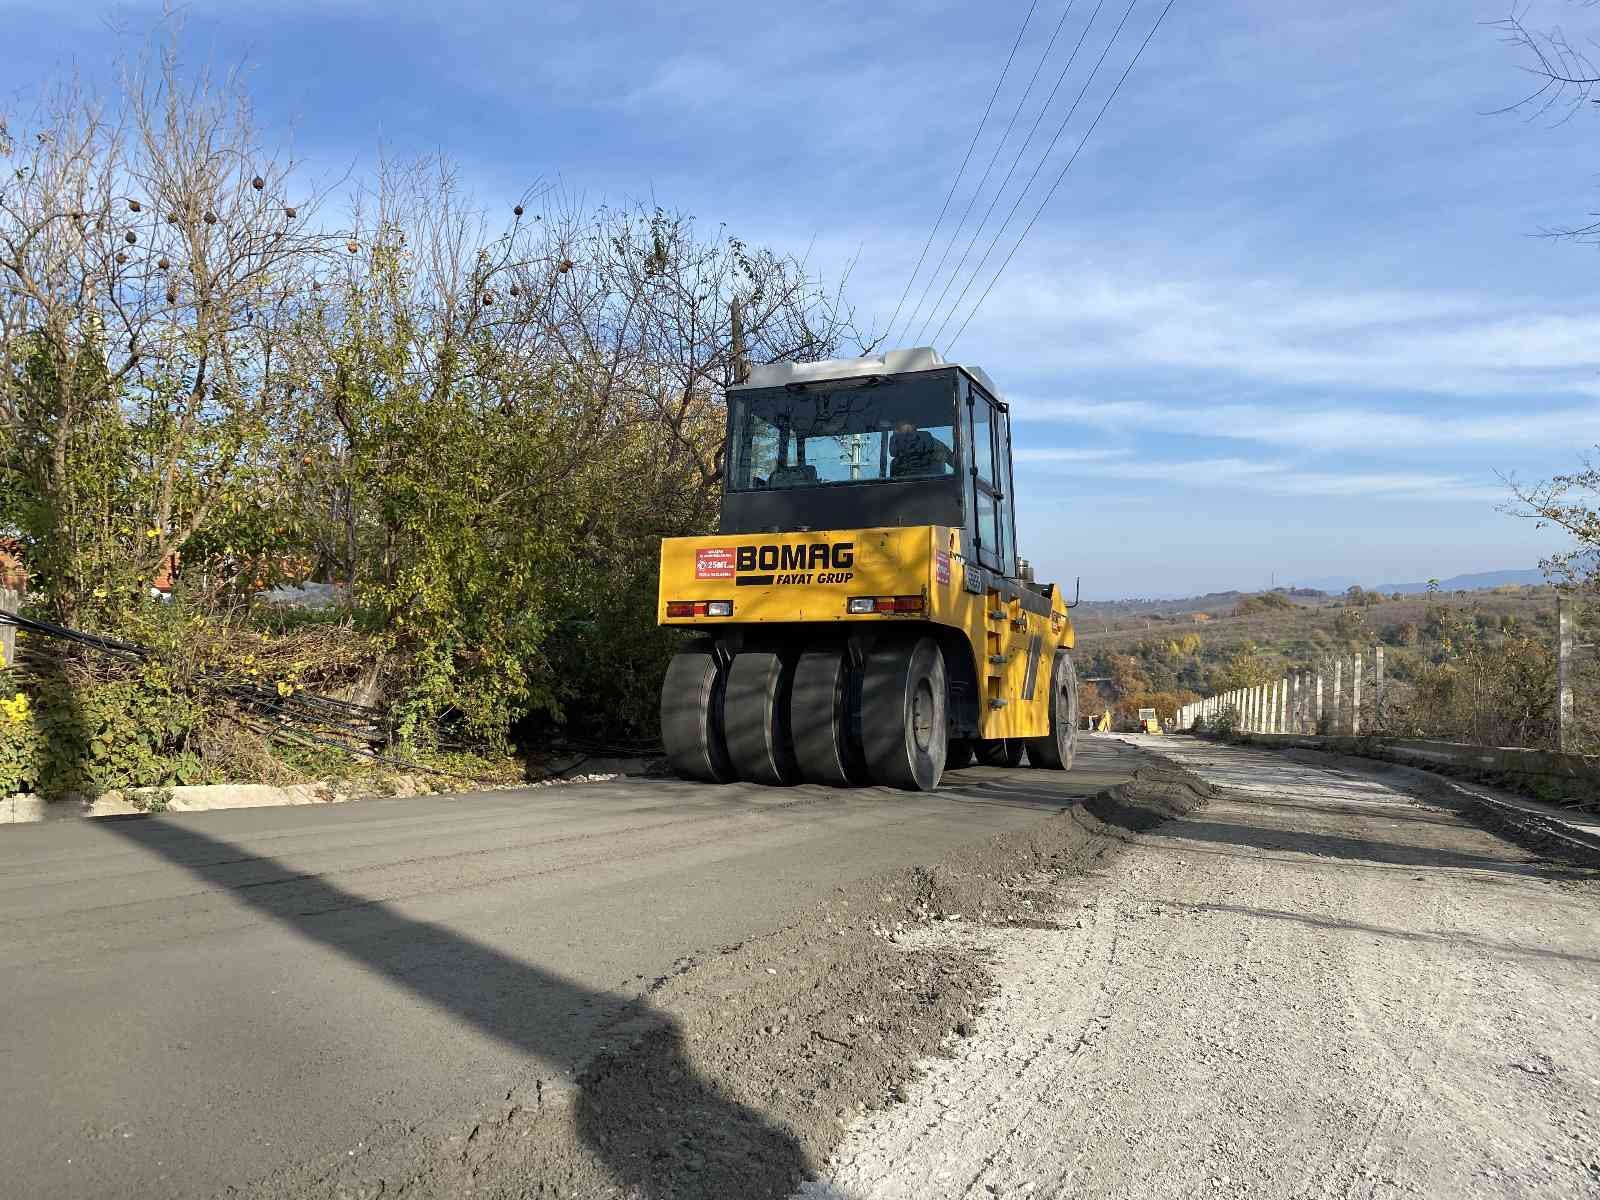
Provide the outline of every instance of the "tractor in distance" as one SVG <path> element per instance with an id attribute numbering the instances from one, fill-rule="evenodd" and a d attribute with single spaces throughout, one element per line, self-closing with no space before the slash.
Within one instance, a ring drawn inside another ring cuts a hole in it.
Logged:
<path id="1" fill-rule="evenodd" d="M 922 791 L 936 787 L 946 767 L 984 764 L 1071 769 L 1078 723 L 1078 687 L 1070 654 L 1076 634 L 1060 588 L 1035 582 L 1016 545 L 1009 409 L 988 376 L 976 367 L 946 362 L 931 349 L 917 347 L 874 357 L 761 366 L 728 391 L 726 471 L 718 534 L 662 540 L 658 621 L 696 630 L 668 665 L 661 697 L 661 740 L 674 771 L 686 778 L 712 782 L 880 784 Z"/>

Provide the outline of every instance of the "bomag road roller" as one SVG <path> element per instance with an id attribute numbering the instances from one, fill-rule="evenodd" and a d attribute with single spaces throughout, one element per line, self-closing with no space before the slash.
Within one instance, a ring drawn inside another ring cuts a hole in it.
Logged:
<path id="1" fill-rule="evenodd" d="M 728 392 L 726 476 L 717 535 L 663 540 L 660 563 L 659 621 L 696 630 L 669 665 L 662 691 L 661 734 L 670 763 L 683 777 L 714 782 L 877 784 L 924 790 L 936 787 L 945 768 L 971 764 L 1071 768 L 1078 722 L 1070 607 L 1056 585 L 1036 583 L 1016 550 L 1009 411 L 986 374 L 920 347 L 869 358 L 762 366 Z"/>

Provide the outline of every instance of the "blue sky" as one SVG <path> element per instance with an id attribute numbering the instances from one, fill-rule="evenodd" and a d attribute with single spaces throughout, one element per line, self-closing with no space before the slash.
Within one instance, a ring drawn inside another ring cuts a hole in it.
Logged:
<path id="1" fill-rule="evenodd" d="M 1015 405 L 1023 544 L 1045 578 L 1083 576 L 1085 595 L 1175 594 L 1346 574 L 1374 583 L 1530 565 L 1559 543 L 1501 512 L 1499 471 L 1532 480 L 1570 467 L 1600 439 L 1600 319 L 1594 250 L 1532 235 L 1600 208 L 1595 114 L 1559 124 L 1486 114 L 1527 89 L 1515 55 L 1485 23 L 1506 16 L 1506 1 L 1180 0 L 953 354 L 984 365 Z M 800 254 L 825 275 L 854 260 L 849 293 L 863 325 L 883 333 L 1027 10 L 1028 0 L 948 2 L 438 4 L 193 2 L 185 9 L 191 57 L 247 66 L 260 120 L 325 173 L 370 165 L 380 144 L 400 156 L 442 150 L 459 160 L 467 185 L 492 206 L 545 179 L 592 200 L 650 199 Z M 153 26 L 155 6 L 9 2 L 5 11 L 9 100 L 69 68 L 94 79 Z M 1057 0 L 1040 0 L 933 255 L 936 259 L 1063 11 Z M 1141 0 L 1020 212 L 1028 217 L 1165 0 Z M 1107 0 L 992 221 L 1004 215 L 1122 14 L 1125 0 Z M 1077 0 L 951 260 L 960 253 L 1095 5 Z M 1528 23 L 1600 28 L 1600 14 L 1560 0 L 1531 0 Z"/>

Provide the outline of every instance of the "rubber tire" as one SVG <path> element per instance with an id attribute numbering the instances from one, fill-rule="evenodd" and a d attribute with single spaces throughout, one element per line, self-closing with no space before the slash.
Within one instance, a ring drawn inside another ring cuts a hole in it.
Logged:
<path id="1" fill-rule="evenodd" d="M 933 791 L 944 770 L 948 747 L 947 709 L 948 697 L 944 660 L 935 642 L 929 637 L 886 638 L 875 645 L 865 662 L 862 704 L 863 747 L 870 775 L 878 783 L 910 790 Z"/>
<path id="2" fill-rule="evenodd" d="M 769 650 L 743 650 L 734 657 L 723 698 L 723 726 L 730 758 L 739 778 L 770 786 L 784 786 L 799 782 L 800 775 L 790 731 L 789 714 L 794 668 L 793 655 Z"/>
<path id="3" fill-rule="evenodd" d="M 949 739 L 945 771 L 960 769 L 971 766 L 976 762 L 976 755 L 973 740 L 966 738 Z"/>
<path id="4" fill-rule="evenodd" d="M 1027 739 L 1028 760 L 1031 766 L 1042 769 L 1071 770 L 1074 762 L 1079 722 L 1078 680 L 1069 652 L 1063 650 L 1056 653 L 1052 669 L 1049 715 L 1052 731 L 1050 735 Z"/>
<path id="5" fill-rule="evenodd" d="M 1020 765 L 1025 747 L 1024 739 L 980 739 L 975 744 L 975 751 L 978 762 L 982 765 L 1000 767 L 1014 768 Z"/>
<path id="6" fill-rule="evenodd" d="M 727 783 L 737 778 L 726 745 L 722 722 L 727 672 L 715 656 L 710 638 L 692 640 L 671 659 L 663 682 L 661 704 L 661 736 L 666 755 L 674 771 L 684 778 L 713 783 Z"/>
<path id="7" fill-rule="evenodd" d="M 837 787 L 857 786 L 869 782 L 870 778 L 851 712 L 851 688 L 860 682 L 853 679 L 846 650 L 841 646 L 817 647 L 803 652 L 796 665 L 790 703 L 790 727 L 800 774 L 805 781 Z"/>

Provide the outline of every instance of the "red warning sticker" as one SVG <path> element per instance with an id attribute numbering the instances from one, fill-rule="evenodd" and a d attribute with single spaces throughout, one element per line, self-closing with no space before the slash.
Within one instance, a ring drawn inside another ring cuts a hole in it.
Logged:
<path id="1" fill-rule="evenodd" d="M 696 550 L 695 561 L 695 579 L 720 579 L 733 578 L 735 573 L 735 551 L 731 548 L 705 548 Z"/>
<path id="2" fill-rule="evenodd" d="M 946 551 L 936 551 L 935 564 L 936 581 L 941 584 L 948 584 L 950 580 L 950 554 Z"/>

